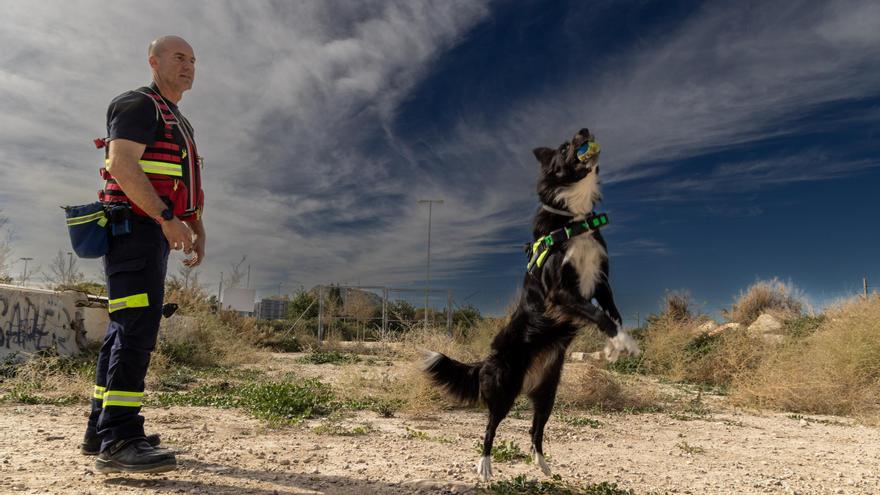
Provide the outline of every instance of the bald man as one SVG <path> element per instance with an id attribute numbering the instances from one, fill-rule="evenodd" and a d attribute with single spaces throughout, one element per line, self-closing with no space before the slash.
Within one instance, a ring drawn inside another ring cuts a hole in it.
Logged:
<path id="1" fill-rule="evenodd" d="M 183 262 L 186 266 L 197 267 L 205 257 L 205 232 L 201 217 L 204 201 L 201 185 L 201 162 L 196 147 L 193 128 L 177 107 L 183 93 L 192 87 L 195 74 L 195 58 L 192 47 L 181 37 L 164 36 L 152 41 L 148 51 L 148 62 L 152 71 L 152 84 L 117 96 L 108 107 L 105 165 L 101 172 L 106 184 L 99 195 L 109 214 L 111 235 L 109 252 L 104 258 L 109 304 L 110 323 L 98 357 L 96 382 L 91 411 L 81 451 L 89 456 L 97 454 L 96 467 L 99 472 L 157 473 L 176 469 L 174 453 L 159 447 L 159 435 L 146 435 L 143 427 L 144 419 L 140 414 L 144 390 L 144 379 L 157 338 L 162 311 L 168 254 L 172 250 L 181 250 L 189 256 Z"/>

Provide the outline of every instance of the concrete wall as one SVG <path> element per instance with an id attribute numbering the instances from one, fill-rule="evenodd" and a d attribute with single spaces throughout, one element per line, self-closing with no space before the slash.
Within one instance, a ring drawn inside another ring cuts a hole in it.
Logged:
<path id="1" fill-rule="evenodd" d="M 79 308 L 83 316 L 86 340 L 90 342 L 102 342 L 106 333 L 109 320 L 109 314 L 106 308 L 98 307 Z M 182 336 L 186 336 L 198 330 L 198 322 L 196 318 L 187 316 L 175 315 L 170 318 L 162 318 L 160 322 L 160 338 L 178 338 Z"/>
<path id="2" fill-rule="evenodd" d="M 76 307 L 79 296 L 74 293 L 66 293 L 4 285 L 0 285 L 0 360 L 14 353 L 28 353 L 54 348 L 61 355 L 72 355 L 78 353 L 84 342 L 82 316 Z"/>
<path id="3" fill-rule="evenodd" d="M 16 353 L 26 355 L 39 351 L 53 348 L 61 355 L 75 355 L 90 342 L 102 342 L 110 319 L 106 307 L 87 307 L 89 301 L 83 294 L 72 292 L 59 292 L 0 284 L 0 361 Z M 160 326 L 160 337 L 173 339 L 185 339 L 198 330 L 198 320 L 192 317 L 176 315 L 168 319 L 162 318 Z"/>

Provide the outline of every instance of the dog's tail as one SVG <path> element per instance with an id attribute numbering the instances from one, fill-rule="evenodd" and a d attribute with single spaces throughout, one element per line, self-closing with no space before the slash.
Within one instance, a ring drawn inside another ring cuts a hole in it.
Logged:
<path id="1" fill-rule="evenodd" d="M 443 387 L 452 395 L 461 401 L 470 404 L 477 403 L 480 393 L 479 374 L 484 362 L 468 363 L 462 363 L 437 352 L 430 352 L 426 357 L 423 367 L 424 371 L 434 383 Z"/>

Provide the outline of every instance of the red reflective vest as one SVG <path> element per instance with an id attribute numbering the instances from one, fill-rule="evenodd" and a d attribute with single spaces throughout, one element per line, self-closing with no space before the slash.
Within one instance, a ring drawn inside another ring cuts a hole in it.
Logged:
<path id="1" fill-rule="evenodd" d="M 192 128 L 185 118 L 172 110 L 162 96 L 151 88 L 145 87 L 135 91 L 150 98 L 155 105 L 158 125 L 154 141 L 146 147 L 139 161 L 141 168 L 159 195 L 181 220 L 191 220 L 200 218 L 204 203 L 204 194 L 201 187 L 201 175 L 202 161 L 198 154 L 193 136 Z M 109 163 L 109 147 L 106 139 L 96 139 L 95 143 L 98 148 L 105 148 L 105 168 L 100 169 L 101 176 L 105 181 L 104 189 L 99 192 L 99 200 L 104 203 L 128 203 L 136 215 L 149 216 L 139 207 L 127 197 L 122 189 L 106 168 Z"/>

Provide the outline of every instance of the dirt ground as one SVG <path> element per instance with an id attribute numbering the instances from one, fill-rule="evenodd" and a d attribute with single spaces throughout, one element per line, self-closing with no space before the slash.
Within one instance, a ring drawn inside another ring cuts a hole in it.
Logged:
<path id="1" fill-rule="evenodd" d="M 361 427 L 365 433 L 354 437 L 320 433 L 315 428 L 328 422 L 314 419 L 297 426 L 274 429 L 240 411 L 195 407 L 150 408 L 144 411 L 149 432 L 161 432 L 164 444 L 178 452 L 179 470 L 159 475 L 103 476 L 94 470 L 94 458 L 80 455 L 77 449 L 86 419 L 86 406 L 38 406 L 0 405 L 0 493 L 139 494 L 189 493 L 210 494 L 349 494 L 480 493 L 474 466 L 478 456 L 475 446 L 485 427 L 485 413 L 478 411 L 447 411 L 426 419 L 399 413 L 394 418 L 382 418 L 372 411 L 358 412 L 334 424 L 347 428 Z M 637 493 L 746 494 L 880 494 L 880 430 L 848 419 L 737 411 L 721 404 L 705 416 L 684 418 L 670 413 L 593 415 L 577 414 L 598 421 L 598 428 L 571 426 L 554 416 L 548 424 L 545 447 L 552 470 L 574 485 L 611 482 Z M 527 412 L 520 418 L 508 418 L 499 428 L 498 441 L 512 440 L 527 451 L 530 416 Z M 521 475 L 545 480 L 537 466 L 521 461 L 493 464 L 494 481 Z"/>

